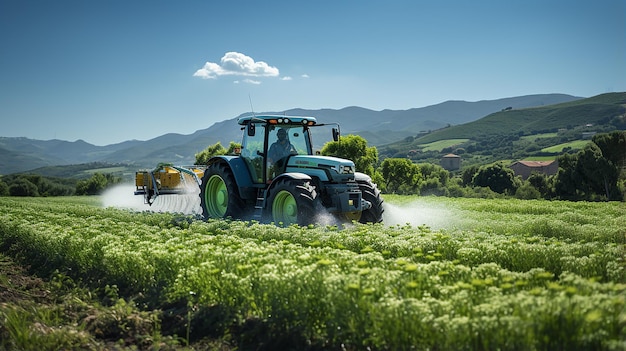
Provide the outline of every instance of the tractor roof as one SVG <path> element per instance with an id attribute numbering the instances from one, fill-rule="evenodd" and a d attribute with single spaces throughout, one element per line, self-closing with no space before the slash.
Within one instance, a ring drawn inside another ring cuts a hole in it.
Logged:
<path id="1" fill-rule="evenodd" d="M 264 123 L 282 125 L 306 125 L 311 126 L 317 123 L 316 119 L 313 117 L 295 116 L 273 115 L 248 115 L 250 116 L 245 116 L 238 119 L 238 124 L 242 125 L 246 125 L 252 121 L 259 123 Z"/>

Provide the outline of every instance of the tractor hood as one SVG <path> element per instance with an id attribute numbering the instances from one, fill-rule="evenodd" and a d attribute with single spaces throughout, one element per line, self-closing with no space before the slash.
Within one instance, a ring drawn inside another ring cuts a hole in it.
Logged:
<path id="1" fill-rule="evenodd" d="M 355 165 L 353 161 L 329 156 L 295 155 L 288 158 L 286 169 L 287 172 L 301 172 L 309 175 L 318 177 L 323 181 L 330 181 L 339 182 L 353 180 L 355 171 Z"/>

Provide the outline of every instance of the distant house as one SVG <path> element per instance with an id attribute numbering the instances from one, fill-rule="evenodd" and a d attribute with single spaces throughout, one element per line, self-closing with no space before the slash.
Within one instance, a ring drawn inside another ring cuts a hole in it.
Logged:
<path id="1" fill-rule="evenodd" d="M 450 153 L 442 157 L 440 161 L 440 165 L 445 169 L 449 171 L 452 171 L 459 170 L 461 166 L 461 157 L 457 155 L 453 154 Z"/>
<path id="2" fill-rule="evenodd" d="M 550 161 L 518 161 L 512 164 L 510 167 L 514 172 L 516 176 L 520 176 L 524 179 L 527 179 L 532 172 L 548 175 L 553 175 L 557 173 L 558 169 L 558 161 L 554 160 Z"/>

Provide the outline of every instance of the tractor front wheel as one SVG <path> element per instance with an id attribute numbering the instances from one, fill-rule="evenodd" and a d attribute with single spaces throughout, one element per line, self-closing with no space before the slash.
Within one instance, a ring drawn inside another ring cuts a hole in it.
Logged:
<path id="1" fill-rule="evenodd" d="M 279 226 L 287 226 L 294 224 L 305 226 L 313 223 L 315 218 L 315 210 L 318 203 L 316 187 L 308 180 L 286 179 L 280 179 L 272 188 L 269 195 L 265 212 L 265 217 L 269 219 Z"/>
<path id="2" fill-rule="evenodd" d="M 200 188 L 200 196 L 203 215 L 205 219 L 212 218 L 223 218 L 230 217 L 238 219 L 243 218 L 245 204 L 239 195 L 238 188 L 231 170 L 227 165 L 220 163 L 212 163 L 207 169 L 204 174 Z"/>

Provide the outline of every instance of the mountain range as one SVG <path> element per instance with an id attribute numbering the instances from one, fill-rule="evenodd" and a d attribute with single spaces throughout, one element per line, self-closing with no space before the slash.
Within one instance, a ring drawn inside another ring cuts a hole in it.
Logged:
<path id="1" fill-rule="evenodd" d="M 205 129 L 200 129 L 193 133 L 186 135 L 170 133 L 145 141 L 134 140 L 103 146 L 92 145 L 82 140 L 72 142 L 60 140 L 38 140 L 21 137 L 0 137 L 0 175 L 22 172 L 46 166 L 64 165 L 95 162 L 118 163 L 133 165 L 139 168 L 151 168 L 161 162 L 168 162 L 184 165 L 193 164 L 196 154 L 210 145 L 220 142 L 227 147 L 230 141 L 241 141 L 241 130 L 236 121 L 240 116 L 216 123 Z M 378 146 L 394 143 L 407 137 L 423 134 L 446 127 L 463 125 L 480 119 L 496 112 L 546 106 L 580 100 L 584 98 L 563 94 L 538 94 L 474 102 L 460 101 L 449 101 L 425 107 L 405 110 L 389 110 L 375 111 L 359 107 L 348 107 L 341 109 L 322 109 L 316 110 L 294 109 L 277 112 L 264 112 L 270 114 L 312 116 L 322 123 L 339 122 L 343 134 L 356 134 L 366 139 L 369 145 Z"/>

